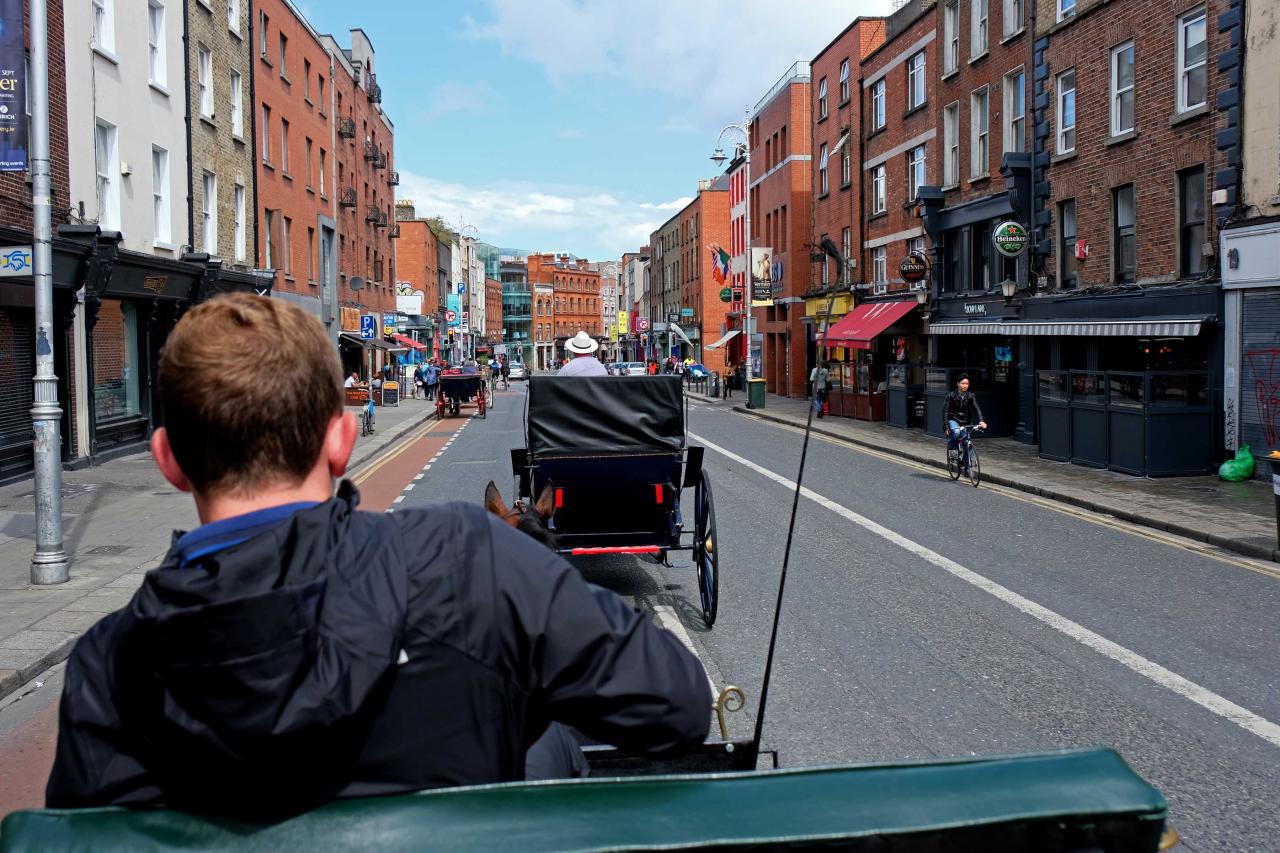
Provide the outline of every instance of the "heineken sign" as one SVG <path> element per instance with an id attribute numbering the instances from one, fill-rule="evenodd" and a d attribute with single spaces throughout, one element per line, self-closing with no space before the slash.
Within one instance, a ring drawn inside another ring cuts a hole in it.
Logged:
<path id="1" fill-rule="evenodd" d="M 998 252 L 1006 257 L 1016 257 L 1026 250 L 1030 240 L 1029 232 L 1023 225 L 1015 221 L 1006 221 L 999 224 L 993 232 L 993 242 Z"/>
<path id="2" fill-rule="evenodd" d="M 730 288 L 726 287 L 720 290 L 719 295 L 721 301 L 728 304 L 732 298 L 732 292 Z"/>
<path id="3" fill-rule="evenodd" d="M 911 283 L 919 282 L 928 275 L 928 264 L 922 253 L 912 252 L 901 261 L 899 269 L 902 280 Z"/>

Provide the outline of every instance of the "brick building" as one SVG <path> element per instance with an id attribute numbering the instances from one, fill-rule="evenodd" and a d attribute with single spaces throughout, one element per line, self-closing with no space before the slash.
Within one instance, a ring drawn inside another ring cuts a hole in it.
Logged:
<path id="1" fill-rule="evenodd" d="M 670 317 L 675 316 L 679 320 L 679 298 L 682 267 L 679 250 L 680 232 L 680 214 L 677 213 L 650 235 L 650 242 L 653 252 L 648 270 L 647 307 L 642 315 L 650 318 L 649 340 L 646 356 L 660 360 L 679 353 L 680 342 L 673 339 L 674 334 L 669 328 Z"/>
<path id="2" fill-rule="evenodd" d="M 768 392 L 803 398 L 814 349 L 811 335 L 804 321 L 804 295 L 810 288 L 811 224 L 814 198 L 812 133 L 811 74 L 809 62 L 798 62 L 791 66 L 754 108 L 750 124 L 751 184 L 749 195 L 752 247 L 768 247 L 772 253 L 773 305 L 753 309 L 753 328 L 762 334 L 762 366 Z"/>
<path id="3" fill-rule="evenodd" d="M 418 330 L 420 340 L 429 344 L 433 354 L 437 352 L 442 312 L 446 303 L 446 292 L 440 276 L 439 242 L 429 220 L 417 218 L 413 200 L 401 199 L 395 205 L 396 223 L 400 235 L 395 244 L 397 285 L 407 284 L 410 293 L 422 293 L 421 312 L 427 319 L 426 328 Z"/>
<path id="4" fill-rule="evenodd" d="M 725 332 L 725 321 L 729 306 L 718 297 L 723 285 L 715 278 L 710 245 L 726 246 L 730 240 L 729 212 L 729 178 L 723 175 L 711 180 L 700 180 L 696 198 L 681 211 L 679 219 L 679 254 L 681 263 L 679 327 L 690 340 L 682 354 L 704 364 L 710 371 L 723 373 L 726 366 L 724 348 L 706 349 L 704 345 L 717 341 Z"/>
<path id="5" fill-rule="evenodd" d="M 486 277 L 484 283 L 484 300 L 485 304 L 483 338 L 490 346 L 501 343 L 504 339 L 503 318 L 503 293 L 502 282 L 498 279 Z"/>
<path id="6" fill-rule="evenodd" d="M 750 352 L 754 357 L 753 376 L 759 376 L 760 349 L 758 344 L 753 349 L 743 334 L 743 316 L 749 305 L 750 294 L 747 283 L 746 231 L 747 196 L 745 142 L 736 146 L 734 158 L 729 162 L 724 174 L 729 179 L 730 227 L 730 243 L 723 247 L 730 255 L 729 287 L 732 293 L 726 316 L 726 330 L 738 330 L 737 334 L 726 344 L 725 357 L 726 363 L 736 365 L 742 363 Z M 752 328 L 753 336 L 758 335 L 758 328 Z"/>
<path id="7" fill-rule="evenodd" d="M 321 318 L 330 328 L 331 336 L 337 336 L 337 257 L 330 57 L 319 36 L 287 0 L 256 0 L 255 5 L 258 48 L 253 77 L 257 141 L 258 258 L 262 267 L 273 272 L 273 295 L 293 301 Z"/>
<path id="8" fill-rule="evenodd" d="M 552 358 L 563 358 L 564 343 L 582 329 L 597 339 L 603 336 L 600 311 L 600 272 L 590 269 L 585 259 L 574 259 L 567 255 L 543 254 L 530 254 L 527 260 L 529 282 L 538 285 L 551 284 L 550 315 L 547 321 L 552 330 L 551 337 L 554 345 Z"/>

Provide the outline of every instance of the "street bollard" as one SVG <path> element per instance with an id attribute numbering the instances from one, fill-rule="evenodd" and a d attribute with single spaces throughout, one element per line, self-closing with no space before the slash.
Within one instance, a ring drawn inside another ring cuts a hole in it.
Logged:
<path id="1" fill-rule="evenodd" d="M 1268 457 L 1270 461 L 1272 470 L 1272 483 L 1277 529 L 1277 545 L 1280 546 L 1280 450 L 1273 450 Z"/>

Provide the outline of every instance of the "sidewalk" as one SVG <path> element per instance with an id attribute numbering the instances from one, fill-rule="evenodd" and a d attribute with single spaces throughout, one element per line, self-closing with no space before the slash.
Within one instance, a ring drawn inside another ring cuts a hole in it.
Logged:
<path id="1" fill-rule="evenodd" d="M 1151 479 L 1041 459 L 1036 448 L 1007 438 L 980 439 L 983 479 L 1216 546 L 1254 558 L 1280 562 L 1272 489 L 1264 482 L 1225 483 L 1212 476 Z M 813 420 L 814 432 L 939 468 L 945 468 L 944 442 L 918 431 L 840 417 Z M 690 392 L 690 398 L 766 420 L 804 428 L 808 414 L 809 402 L 770 395 L 763 409 L 746 409 L 744 395 L 736 393 L 729 402 Z"/>
<path id="2" fill-rule="evenodd" d="M 190 529 L 198 523 L 190 498 L 172 488 L 156 470 L 149 453 L 141 452 L 94 467 L 63 473 L 64 543 L 71 562 L 69 582 L 54 586 L 32 586 L 29 582 L 29 566 L 34 547 L 33 482 L 28 480 L 0 487 L 0 699 L 67 656 L 76 638 L 104 615 L 122 607 L 132 597 L 146 571 L 155 566 L 168 550 L 173 529 Z M 353 470 L 435 415 L 434 403 L 409 399 L 397 407 L 376 409 L 374 435 L 359 438 L 350 465 Z"/>

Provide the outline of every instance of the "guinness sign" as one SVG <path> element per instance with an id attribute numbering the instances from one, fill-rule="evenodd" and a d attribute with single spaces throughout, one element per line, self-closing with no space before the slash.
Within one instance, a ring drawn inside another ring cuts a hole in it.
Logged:
<path id="1" fill-rule="evenodd" d="M 900 262 L 899 271 L 902 279 L 907 282 L 914 283 L 921 281 L 928 275 L 929 267 L 926 259 L 921 252 L 911 252 Z"/>

